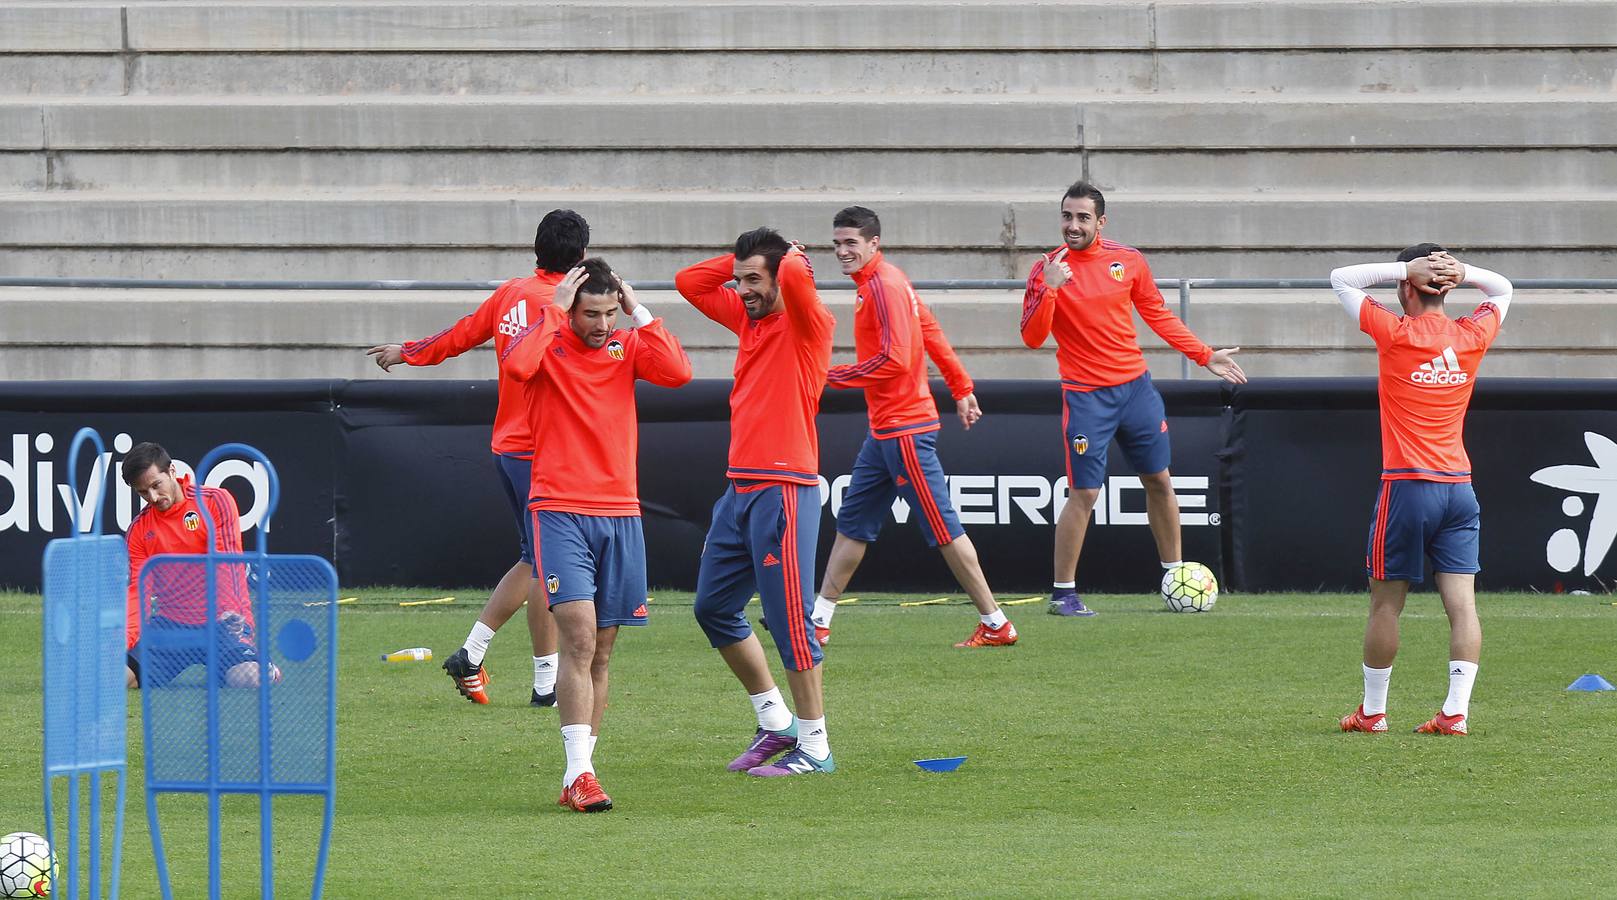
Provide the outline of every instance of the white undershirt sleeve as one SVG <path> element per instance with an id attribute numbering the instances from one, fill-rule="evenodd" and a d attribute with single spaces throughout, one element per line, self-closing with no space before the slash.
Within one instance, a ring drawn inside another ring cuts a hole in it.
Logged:
<path id="1" fill-rule="evenodd" d="M 1379 283 L 1405 280 L 1407 273 L 1406 264 L 1399 262 L 1369 263 L 1338 268 L 1332 271 L 1330 277 L 1331 284 L 1346 312 L 1354 322 L 1359 322 L 1361 305 L 1366 297 L 1365 289 Z"/>
<path id="2" fill-rule="evenodd" d="M 1466 265 L 1463 281 L 1481 290 L 1487 297 L 1487 302 L 1494 304 L 1498 311 L 1502 323 L 1512 300 L 1513 285 L 1507 278 L 1492 271 L 1475 266 Z"/>

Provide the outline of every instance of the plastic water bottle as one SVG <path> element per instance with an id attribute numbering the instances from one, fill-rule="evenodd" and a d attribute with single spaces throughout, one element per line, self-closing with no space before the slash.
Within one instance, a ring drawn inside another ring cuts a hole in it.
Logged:
<path id="1" fill-rule="evenodd" d="M 382 656 L 382 661 L 389 662 L 431 661 L 432 657 L 432 649 L 424 647 L 402 649 Z"/>

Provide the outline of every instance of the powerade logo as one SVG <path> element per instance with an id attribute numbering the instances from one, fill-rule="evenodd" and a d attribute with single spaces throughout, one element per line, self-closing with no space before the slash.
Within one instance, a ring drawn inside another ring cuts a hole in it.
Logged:
<path id="1" fill-rule="evenodd" d="M 1053 481 L 1041 475 L 1018 474 L 1010 475 L 949 475 L 948 499 L 955 508 L 962 525 L 1015 525 L 1021 520 L 1038 525 L 1054 524 L 1067 502 L 1067 479 L 1063 476 Z M 1102 488 L 1093 512 L 1093 523 L 1098 526 L 1148 525 L 1143 484 L 1137 476 L 1108 476 Z M 1171 476 L 1181 510 L 1181 525 L 1192 527 L 1220 525 L 1221 513 L 1207 511 L 1210 479 L 1206 476 Z M 833 517 L 840 511 L 843 495 L 852 477 L 845 473 L 828 482 L 823 476 L 820 480 L 821 504 L 829 504 Z M 901 497 L 893 502 L 893 520 L 901 524 L 908 521 L 912 510 Z"/>
<path id="2" fill-rule="evenodd" d="M 120 477 L 119 464 L 134 442 L 127 433 L 119 433 L 111 441 L 112 452 L 103 453 L 102 464 L 82 474 L 78 496 L 74 494 L 67 480 L 65 455 L 71 443 L 72 428 L 60 440 L 51 433 L 11 434 L 8 440 L 0 437 L 0 531 L 67 533 L 76 508 L 81 532 L 89 532 L 95 514 L 88 501 L 99 494 L 113 505 L 104 530 L 125 531 L 144 503 Z M 246 484 L 229 483 L 241 509 L 240 528 L 244 533 L 258 525 L 269 499 L 268 473 L 261 464 L 229 458 L 214 465 L 204 486 L 219 487 L 239 478 Z M 194 469 L 185 461 L 174 459 L 175 470 L 181 477 L 194 477 Z M 103 470 L 110 481 L 103 494 Z"/>

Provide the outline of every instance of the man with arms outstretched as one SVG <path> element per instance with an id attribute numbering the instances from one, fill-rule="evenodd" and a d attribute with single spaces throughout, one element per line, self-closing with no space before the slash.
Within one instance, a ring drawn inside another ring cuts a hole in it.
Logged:
<path id="1" fill-rule="evenodd" d="M 498 401 L 491 447 L 500 484 L 515 517 L 519 539 L 519 560 L 502 576 L 462 646 L 442 664 L 462 696 L 475 703 L 488 704 L 488 674 L 482 663 L 493 635 L 525 602 L 533 651 L 534 681 L 529 703 L 535 706 L 555 706 L 557 654 L 555 624 L 545 606 L 535 588 L 532 539 L 526 506 L 535 444 L 519 389 L 501 370 L 498 375 Z M 536 267 L 534 275 L 505 282 L 473 312 L 440 333 L 418 341 L 372 347 L 367 352 L 385 372 L 400 362 L 414 366 L 436 365 L 493 339 L 497 355 L 503 356 L 513 337 L 538 318 L 542 309 L 550 304 L 557 282 L 584 258 L 589 239 L 589 226 L 580 214 L 566 208 L 549 211 L 538 226 L 535 241 Z"/>
<path id="2" fill-rule="evenodd" d="M 1064 245 L 1038 259 L 1027 280 L 1021 319 L 1021 335 L 1028 348 L 1039 349 L 1053 332 L 1064 400 L 1063 425 L 1069 495 L 1055 528 L 1054 585 L 1048 612 L 1064 616 L 1093 616 L 1076 591 L 1077 565 L 1090 518 L 1105 479 L 1107 453 L 1114 436 L 1139 475 L 1147 497 L 1147 517 L 1164 570 L 1182 563 L 1179 507 L 1168 468 L 1171 455 L 1164 403 L 1152 383 L 1132 320 L 1134 310 L 1165 341 L 1208 371 L 1235 384 L 1247 380 L 1232 355 L 1240 349 L 1216 350 L 1200 341 L 1166 306 L 1140 251 L 1100 237 L 1106 222 L 1104 195 L 1083 180 L 1072 185 L 1061 200 L 1060 216 Z"/>
<path id="3" fill-rule="evenodd" d="M 562 279 L 541 318 L 518 332 L 502 355 L 501 370 L 520 387 L 538 458 L 527 493 L 536 552 L 534 575 L 545 592 L 558 629 L 560 661 L 557 686 L 559 719 L 566 762 L 559 805 L 580 812 L 603 811 L 613 806 L 595 774 L 593 752 L 607 702 L 610 658 L 619 626 L 647 624 L 645 551 L 637 484 L 638 417 L 634 391 L 636 379 L 675 388 L 691 380 L 691 365 L 678 342 L 600 258 L 585 260 Z M 618 310 L 632 318 L 633 330 L 616 329 Z"/>
<path id="4" fill-rule="evenodd" d="M 1458 262 L 1439 245 L 1425 242 L 1403 250 L 1397 262 L 1356 265 L 1333 270 L 1330 281 L 1342 305 L 1377 347 L 1383 469 L 1367 543 L 1366 562 L 1371 602 L 1363 649 L 1364 695 L 1360 707 L 1339 722 L 1343 731 L 1378 733 L 1387 731 L 1386 705 L 1391 668 L 1398 649 L 1400 616 L 1411 583 L 1421 583 L 1428 558 L 1450 626 L 1449 694 L 1439 712 L 1415 730 L 1422 734 L 1467 735 L 1468 707 L 1480 657 L 1481 631 L 1475 607 L 1474 579 L 1480 569 L 1478 551 L 1480 512 L 1472 486 L 1470 462 L 1463 444 L 1463 424 L 1482 357 L 1497 337 L 1510 304 L 1513 285 L 1497 273 Z M 1443 299 L 1457 283 L 1479 287 L 1487 297 L 1471 315 L 1450 320 Z M 1396 281 L 1403 316 L 1377 303 L 1364 290 L 1383 281 Z"/>
<path id="5" fill-rule="evenodd" d="M 823 707 L 821 652 L 810 617 L 819 512 L 817 414 L 832 350 L 834 319 L 819 299 L 807 256 L 773 230 L 761 228 L 740 235 L 733 252 L 690 266 L 676 275 L 676 288 L 697 310 L 738 336 L 739 348 L 734 369 L 727 490 L 715 505 L 702 556 L 695 605 L 697 621 L 748 693 L 758 719 L 753 743 L 727 767 L 762 777 L 834 772 Z M 794 718 L 771 675 L 760 644 L 745 617 L 745 607 L 757 590 L 798 710 Z M 738 288 L 724 287 L 733 278 Z"/>
<path id="6" fill-rule="evenodd" d="M 923 305 L 903 271 L 885 260 L 880 247 L 880 219 L 873 210 L 855 205 L 841 211 L 833 218 L 833 245 L 842 269 L 858 286 L 855 308 L 855 363 L 831 367 L 827 383 L 834 388 L 864 388 L 871 428 L 857 458 L 837 516 L 837 533 L 813 613 L 817 636 L 824 645 L 837 601 L 890 512 L 895 496 L 902 496 L 914 512 L 927 544 L 939 548 L 951 571 L 976 605 L 980 620 L 972 634 L 956 647 L 1012 646 L 1018 634 L 993 597 L 970 538 L 966 536 L 950 501 L 947 480 L 935 450 L 940 420 L 927 378 L 926 355 L 931 356 L 947 379 L 963 425 L 969 429 L 981 415 L 972 383 L 930 311 Z"/>

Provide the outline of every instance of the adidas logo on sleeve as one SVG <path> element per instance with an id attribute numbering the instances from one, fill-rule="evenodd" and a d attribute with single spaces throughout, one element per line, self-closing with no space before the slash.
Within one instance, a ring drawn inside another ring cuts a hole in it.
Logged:
<path id="1" fill-rule="evenodd" d="M 1445 348 L 1441 354 L 1435 357 L 1429 362 L 1423 363 L 1410 374 L 1411 381 L 1418 384 L 1440 386 L 1459 385 L 1467 382 L 1470 376 L 1461 369 L 1454 348 L 1450 346 Z"/>
<path id="2" fill-rule="evenodd" d="M 526 302 L 518 301 L 502 318 L 497 328 L 498 332 L 509 337 L 514 337 L 529 326 Z"/>

